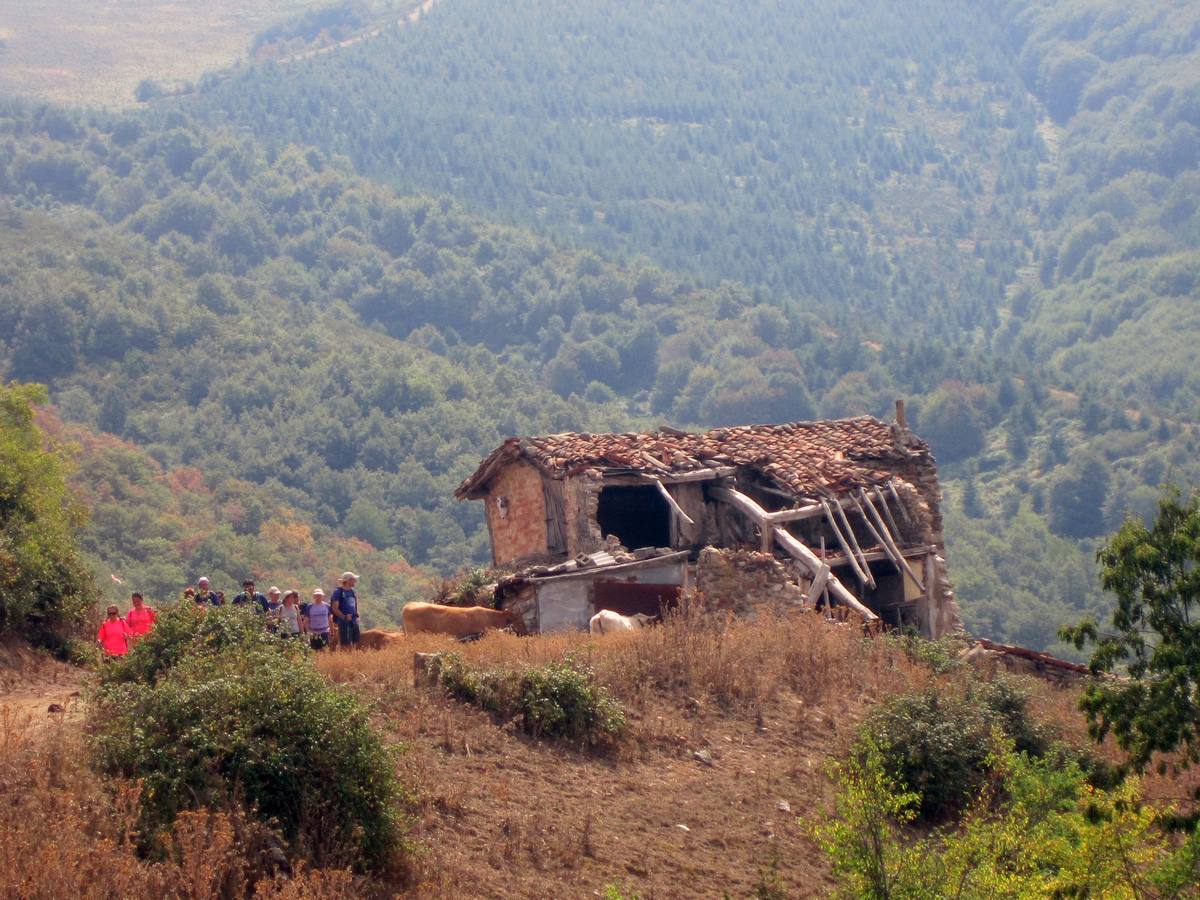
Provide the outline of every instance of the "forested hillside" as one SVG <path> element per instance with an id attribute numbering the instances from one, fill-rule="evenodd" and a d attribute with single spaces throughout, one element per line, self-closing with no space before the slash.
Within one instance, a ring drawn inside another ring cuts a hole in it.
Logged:
<path id="1" fill-rule="evenodd" d="M 1095 537 L 1151 507 L 1162 480 L 1200 484 L 1194 417 L 1200 388 L 1194 365 L 1200 198 L 1200 14 L 1183 6 L 1140 10 L 1105 1 L 761 4 L 745 8 L 664 0 L 645 8 L 530 0 L 496 10 L 471 0 L 445 0 L 420 22 L 318 57 L 242 68 L 193 97 L 161 101 L 139 116 L 111 117 L 10 104 L 0 116 L 0 374 L 49 383 L 62 418 L 123 439 L 79 435 L 102 512 L 91 525 L 91 549 L 108 565 L 162 591 L 205 568 L 231 577 L 255 555 L 267 570 L 322 577 L 340 554 L 374 559 L 392 608 L 427 578 L 484 559 L 486 544 L 477 509 L 450 501 L 452 488 L 500 438 L 523 432 L 788 420 L 889 410 L 893 397 L 908 396 L 915 427 L 933 443 L 947 486 L 949 560 L 970 628 L 990 637 L 1047 648 L 1059 624 L 1102 606 L 1091 559 Z M 304 561 L 280 537 L 305 528 L 318 549 Z"/>
<path id="2" fill-rule="evenodd" d="M 1030 235 L 1021 213 L 1045 149 L 1036 132 L 1037 111 L 1005 54 L 999 29 L 961 5 L 947 0 L 741 4 L 663 0 L 642 6 L 538 0 L 507 5 L 502 16 L 481 0 L 441 3 L 417 29 L 399 29 L 335 55 L 249 69 L 187 106 L 212 124 L 238 122 L 276 140 L 301 141 L 347 154 L 360 170 L 406 188 L 450 193 L 471 205 L 611 253 L 646 256 L 713 281 L 732 279 L 803 301 L 826 315 L 871 315 L 880 334 L 895 323 L 958 344 L 969 327 L 993 327 L 1004 283 L 1027 258 Z"/>

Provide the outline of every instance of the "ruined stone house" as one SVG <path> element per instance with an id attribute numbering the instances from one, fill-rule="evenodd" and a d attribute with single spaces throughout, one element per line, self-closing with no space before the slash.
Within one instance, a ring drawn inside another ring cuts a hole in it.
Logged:
<path id="1" fill-rule="evenodd" d="M 936 467 L 928 446 L 907 428 L 900 402 L 892 425 L 871 417 L 774 425 L 747 425 L 690 433 L 664 427 L 652 432 L 610 434 L 568 433 L 506 440 L 455 491 L 458 498 L 484 501 L 494 564 L 526 571 L 501 585 L 501 600 L 522 607 L 529 630 L 585 626 L 588 615 L 600 608 L 645 609 L 672 601 L 695 579 L 703 584 L 717 558 L 704 548 L 755 553 L 790 579 L 795 602 L 817 609 L 847 608 L 890 627 L 911 627 L 934 639 L 962 627 L 946 569 Z"/>

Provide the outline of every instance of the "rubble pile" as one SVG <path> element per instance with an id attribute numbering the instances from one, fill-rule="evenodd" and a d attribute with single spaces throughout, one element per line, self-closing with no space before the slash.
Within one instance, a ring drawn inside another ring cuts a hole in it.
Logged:
<path id="1" fill-rule="evenodd" d="M 805 591 L 785 565 L 771 554 L 750 550 L 722 550 L 708 546 L 700 552 L 696 570 L 696 590 L 705 608 L 714 611 L 730 611 L 739 616 L 750 615 L 765 608 L 776 612 L 793 611 L 804 604 Z"/>

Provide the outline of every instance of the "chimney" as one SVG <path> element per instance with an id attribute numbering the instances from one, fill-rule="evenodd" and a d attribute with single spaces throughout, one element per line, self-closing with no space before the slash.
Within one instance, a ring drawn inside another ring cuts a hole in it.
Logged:
<path id="1" fill-rule="evenodd" d="M 908 427 L 905 409 L 905 401 L 901 399 L 895 399 L 895 420 L 889 428 L 896 448 L 904 451 L 912 437 Z"/>

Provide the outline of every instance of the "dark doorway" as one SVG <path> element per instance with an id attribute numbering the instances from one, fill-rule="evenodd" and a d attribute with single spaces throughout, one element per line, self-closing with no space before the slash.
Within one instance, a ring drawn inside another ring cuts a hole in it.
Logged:
<path id="1" fill-rule="evenodd" d="M 597 518 L 602 534 L 616 536 L 625 547 L 632 550 L 647 547 L 671 547 L 670 509 L 655 486 L 638 486 L 607 486 L 600 491 Z"/>
<path id="2" fill-rule="evenodd" d="M 676 608 L 682 591 L 681 586 L 676 584 L 648 584 L 624 582 L 597 582 L 595 586 L 594 607 L 597 612 L 606 609 L 625 615 L 640 613 L 653 616 L 659 616 L 668 610 Z"/>

